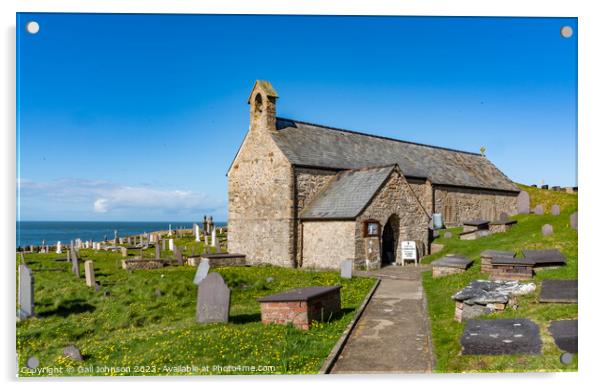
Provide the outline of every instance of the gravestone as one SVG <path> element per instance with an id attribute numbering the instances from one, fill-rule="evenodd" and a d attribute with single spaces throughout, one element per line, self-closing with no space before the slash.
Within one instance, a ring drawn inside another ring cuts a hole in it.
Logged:
<path id="1" fill-rule="evenodd" d="M 63 349 L 63 356 L 64 356 L 73 360 L 78 361 L 83 361 L 83 356 L 82 356 L 80 351 L 76 346 L 72 345 L 71 345 Z"/>
<path id="2" fill-rule="evenodd" d="M 578 230 L 578 212 L 576 211 L 570 215 L 570 225 L 572 229 L 577 230 Z"/>
<path id="3" fill-rule="evenodd" d="M 76 277 L 80 278 L 81 277 L 80 272 L 78 257 L 73 248 L 71 251 L 71 253 L 72 271 Z"/>
<path id="4" fill-rule="evenodd" d="M 184 265 L 183 256 L 180 250 L 177 246 L 174 245 L 174 250 L 173 250 L 175 258 L 176 258 L 178 265 Z"/>
<path id="5" fill-rule="evenodd" d="M 169 250 L 173 252 L 174 250 L 174 239 L 170 238 L 169 241 Z"/>
<path id="6" fill-rule="evenodd" d="M 537 204 L 534 210 L 534 214 L 539 215 L 543 215 L 544 211 L 543 206 L 541 204 Z"/>
<path id="7" fill-rule="evenodd" d="M 217 244 L 217 236 L 216 231 L 214 228 L 211 232 L 211 246 L 215 247 Z"/>
<path id="8" fill-rule="evenodd" d="M 529 214 L 530 210 L 530 197 L 527 191 L 521 191 L 518 196 L 517 198 L 518 212 L 520 214 Z"/>
<path id="9" fill-rule="evenodd" d="M 205 248 L 209 246 L 209 242 L 208 235 L 206 235 L 205 234 L 204 239 Z"/>
<path id="10" fill-rule="evenodd" d="M 198 285 L 202 282 L 201 281 L 205 279 L 209 272 L 210 266 L 209 260 L 207 259 L 202 259 L 199 265 L 198 265 L 196 273 L 194 277 L 193 282 L 194 284 Z"/>
<path id="11" fill-rule="evenodd" d="M 352 276 L 353 264 L 353 260 L 351 259 L 346 259 L 341 262 L 341 269 L 340 274 L 341 278 L 350 279 Z"/>
<path id="12" fill-rule="evenodd" d="M 542 226 L 542 235 L 544 236 L 548 236 L 553 234 L 553 226 L 549 224 L 546 224 Z"/>
<path id="13" fill-rule="evenodd" d="M 161 257 L 161 248 L 158 242 L 156 242 L 155 245 L 155 257 L 156 259 L 160 259 Z"/>
<path id="14" fill-rule="evenodd" d="M 448 232 L 445 232 L 443 237 L 446 239 L 452 238 L 453 234 L 451 232 L 447 231 Z"/>
<path id="15" fill-rule="evenodd" d="M 211 272 L 199 283 L 197 294 L 196 319 L 198 323 L 228 323 L 230 304 L 230 290 L 219 273 Z"/>
<path id="16" fill-rule="evenodd" d="M 165 251 L 166 249 L 166 239 L 162 239 L 161 241 L 162 251 Z"/>
<path id="17" fill-rule="evenodd" d="M 128 249 L 125 247 L 121 247 L 121 253 L 123 258 L 127 258 L 128 254 Z"/>
<path id="18" fill-rule="evenodd" d="M 216 244 L 215 249 L 216 247 L 216 253 L 222 253 L 221 247 L 221 243 L 220 243 L 219 239 L 216 240 Z"/>
<path id="19" fill-rule="evenodd" d="M 558 321 L 552 321 L 550 325 L 549 330 L 558 348 L 564 351 L 572 353 L 578 353 L 578 320 L 560 320 Z"/>
<path id="20" fill-rule="evenodd" d="M 560 213 L 560 206 L 556 204 L 553 204 L 551 208 L 551 214 L 554 216 L 558 216 Z"/>
<path id="21" fill-rule="evenodd" d="M 469 320 L 466 325 L 461 340 L 462 350 L 463 355 L 511 355 L 522 354 L 539 355 L 541 352 L 542 344 L 538 325 L 527 319 L 513 318 L 515 319 Z"/>
<path id="22" fill-rule="evenodd" d="M 94 269 L 93 262 L 92 260 L 86 260 L 84 264 L 85 273 L 86 285 L 89 287 L 95 287 L 96 285 Z"/>
<path id="23" fill-rule="evenodd" d="M 56 252 L 57 254 L 61 254 L 62 252 L 62 246 L 61 241 L 58 241 L 56 247 Z"/>
<path id="24" fill-rule="evenodd" d="M 25 265 L 23 264 L 18 266 L 19 275 L 18 298 L 19 309 L 18 314 L 18 318 L 21 320 L 25 319 L 34 315 L 34 279 L 30 269 Z"/>

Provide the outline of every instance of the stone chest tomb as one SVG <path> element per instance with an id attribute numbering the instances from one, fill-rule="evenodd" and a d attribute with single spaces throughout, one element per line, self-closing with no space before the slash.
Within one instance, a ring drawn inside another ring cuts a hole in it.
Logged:
<path id="1" fill-rule="evenodd" d="M 340 301 L 340 292 L 341 286 L 313 286 L 309 287 L 296 289 L 257 299 L 261 306 L 261 316 L 263 324 L 291 324 L 299 329 L 306 330 L 310 328 L 312 321 L 328 321 L 338 314 L 341 310 Z"/>

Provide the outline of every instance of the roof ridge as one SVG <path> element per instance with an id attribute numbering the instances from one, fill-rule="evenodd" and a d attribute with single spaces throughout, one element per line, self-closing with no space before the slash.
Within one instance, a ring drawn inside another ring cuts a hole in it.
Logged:
<path id="1" fill-rule="evenodd" d="M 402 143 L 425 147 L 442 150 L 478 156 L 482 156 L 481 154 L 473 152 L 439 146 L 420 143 L 411 141 L 407 141 L 394 138 L 367 133 L 324 125 L 303 121 L 288 118 L 280 117 L 276 117 L 277 120 L 289 121 L 290 122 L 303 124 L 318 127 L 329 130 L 333 130 L 338 131 L 359 135 L 386 140 Z"/>

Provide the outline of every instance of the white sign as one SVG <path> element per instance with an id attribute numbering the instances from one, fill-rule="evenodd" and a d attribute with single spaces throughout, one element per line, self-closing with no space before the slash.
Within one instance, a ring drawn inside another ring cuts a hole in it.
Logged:
<path id="1" fill-rule="evenodd" d="M 402 256 L 402 260 L 416 260 L 417 258 L 416 244 L 415 241 L 402 241 L 401 244 Z"/>

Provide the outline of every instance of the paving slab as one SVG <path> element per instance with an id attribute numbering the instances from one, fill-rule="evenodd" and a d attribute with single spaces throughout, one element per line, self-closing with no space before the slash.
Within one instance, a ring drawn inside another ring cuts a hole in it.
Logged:
<path id="1" fill-rule="evenodd" d="M 560 320 L 558 321 L 552 321 L 549 330 L 558 348 L 564 351 L 572 353 L 578 353 L 578 320 Z"/>
<path id="2" fill-rule="evenodd" d="M 424 266 L 410 267 L 391 266 L 368 274 L 380 277 L 381 281 L 372 298 L 366 307 L 331 371 L 334 374 L 343 374 L 432 372 L 433 358 L 430 331 L 420 273 L 430 269 Z"/>
<path id="3" fill-rule="evenodd" d="M 527 319 L 516 318 L 518 319 L 471 320 L 466 323 L 465 329 L 460 341 L 462 345 L 462 353 L 465 355 L 509 355 L 522 354 L 537 355 L 541 353 L 542 343 L 540 336 L 539 327 L 533 322 Z"/>
<path id="4" fill-rule="evenodd" d="M 547 279 L 542 281 L 542 284 L 539 302 L 544 303 L 577 303 L 578 297 L 578 280 L 565 280 Z"/>

